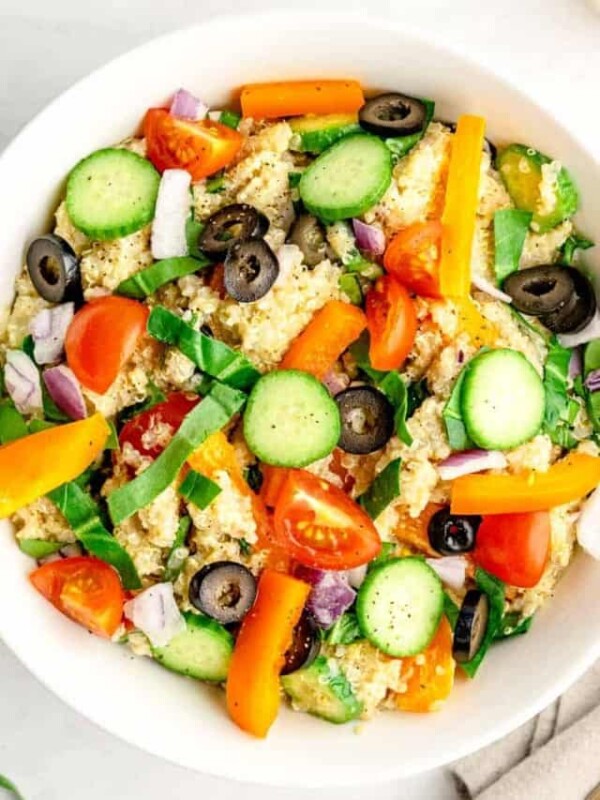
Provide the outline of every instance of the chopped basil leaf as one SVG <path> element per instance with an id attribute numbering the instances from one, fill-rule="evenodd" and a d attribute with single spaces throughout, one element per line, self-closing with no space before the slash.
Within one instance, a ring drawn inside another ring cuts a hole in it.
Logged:
<path id="1" fill-rule="evenodd" d="M 346 612 L 324 633 L 324 640 L 331 645 L 347 645 L 364 638 L 359 626 L 356 614 L 352 612 Z"/>
<path id="2" fill-rule="evenodd" d="M 18 545 L 23 553 L 36 560 L 44 558 L 59 551 L 63 547 L 65 543 L 38 539 L 17 539 Z"/>
<path id="3" fill-rule="evenodd" d="M 51 422 L 44 420 L 37 419 L 33 419 L 29 424 L 29 433 L 32 434 L 39 433 L 54 427 L 56 427 L 57 423 Z"/>
<path id="4" fill-rule="evenodd" d="M 191 520 L 189 516 L 185 516 L 180 519 L 178 528 L 165 565 L 164 580 L 167 582 L 174 582 L 182 570 L 187 555 L 187 551 L 181 552 L 185 547 L 186 540 L 191 526 Z"/>
<path id="5" fill-rule="evenodd" d="M 17 410 L 11 400 L 5 399 L 0 402 L 0 444 L 4 445 L 28 435 L 29 431 L 26 421 L 23 417 Z"/>
<path id="6" fill-rule="evenodd" d="M 430 395 L 426 379 L 424 378 L 419 381 L 411 383 L 407 388 L 407 410 L 406 417 L 408 420 Z"/>
<path id="7" fill-rule="evenodd" d="M 22 796 L 16 787 L 9 779 L 4 776 L 0 774 L 0 788 L 4 789 L 12 793 L 17 800 L 24 800 Z"/>
<path id="8" fill-rule="evenodd" d="M 147 469 L 130 482 L 112 492 L 108 498 L 108 507 L 113 524 L 119 524 L 140 509 L 145 507 L 172 483 L 187 459 L 211 434 L 223 428 L 235 414 L 241 410 L 247 397 L 241 392 L 222 384 L 216 383 L 208 395 L 186 415 L 181 426 L 162 453 L 155 459 Z"/>
<path id="9" fill-rule="evenodd" d="M 85 549 L 89 552 L 112 566 L 119 572 L 125 589 L 136 589 L 141 587 L 141 582 L 135 566 L 129 554 L 103 525 L 99 509 L 92 497 L 73 481 L 60 486 L 46 495 L 62 513 Z"/>
<path id="10" fill-rule="evenodd" d="M 241 116 L 236 112 L 227 109 L 222 111 L 219 117 L 219 122 L 233 129 L 237 130 L 238 127 L 241 121 Z"/>
<path id="11" fill-rule="evenodd" d="M 364 494 L 359 497 L 359 502 L 372 519 L 376 519 L 400 494 L 401 488 L 401 459 L 397 458 L 387 464 L 385 468 L 377 475 L 369 488 Z"/>
<path id="12" fill-rule="evenodd" d="M 586 250 L 595 246 L 594 242 L 575 232 L 568 237 L 560 249 L 560 262 L 569 266 L 573 264 L 575 259 L 575 254 L 577 250 Z"/>
<path id="13" fill-rule="evenodd" d="M 290 188 L 296 188 L 299 184 L 302 177 L 302 172 L 288 172 L 288 183 Z"/>
<path id="14" fill-rule="evenodd" d="M 202 262 L 205 262 L 206 257 L 199 247 L 199 237 L 204 227 L 203 223 L 194 219 L 192 216 L 186 222 L 185 232 L 187 245 L 190 257 L 197 259 Z"/>
<path id="15" fill-rule="evenodd" d="M 527 633 L 531 627 L 534 617 L 531 616 L 523 618 L 518 612 L 509 612 L 504 615 L 499 629 L 496 634 L 495 639 L 499 640 Z"/>
<path id="16" fill-rule="evenodd" d="M 445 591 L 444 593 L 444 612 L 451 626 L 452 630 L 454 630 L 460 611 L 459 607 Z"/>
<path id="17" fill-rule="evenodd" d="M 426 116 L 423 130 L 406 136 L 389 138 L 385 139 L 385 143 L 392 155 L 392 160 L 394 165 L 411 150 L 423 137 L 433 117 L 435 109 L 435 102 L 428 99 L 421 99 L 426 109 Z"/>
<path id="18" fill-rule="evenodd" d="M 471 448 L 473 444 L 468 435 L 462 418 L 461 403 L 461 395 L 463 383 L 467 372 L 464 368 L 456 380 L 450 396 L 442 412 L 442 416 L 446 430 L 449 444 L 452 450 L 461 451 Z"/>
<path id="19" fill-rule="evenodd" d="M 238 541 L 241 556 L 247 556 L 251 555 L 252 551 L 252 546 L 246 539 L 242 537 Z"/>
<path id="20" fill-rule="evenodd" d="M 473 678 L 477 672 L 490 646 L 501 628 L 504 615 L 505 587 L 503 582 L 478 567 L 475 574 L 475 578 L 478 588 L 487 595 L 489 602 L 489 615 L 485 634 L 479 649 L 471 660 L 460 665 L 469 677 Z"/>
<path id="21" fill-rule="evenodd" d="M 189 257 L 176 257 L 158 261 L 150 266 L 141 270 L 129 278 L 121 282 L 115 290 L 117 294 L 136 299 L 143 299 L 155 293 L 160 287 L 177 279 L 194 273 L 211 264 L 208 258 L 204 257 L 200 259 Z"/>
<path id="22" fill-rule="evenodd" d="M 362 291 L 359 279 L 355 274 L 349 273 L 343 273 L 339 279 L 339 289 L 346 294 L 352 304 L 361 306 L 363 300 Z"/>
<path id="23" fill-rule="evenodd" d="M 179 488 L 179 493 L 187 500 L 195 505 L 200 509 L 206 508 L 221 492 L 221 488 L 213 481 L 194 470 L 190 470 L 181 484 Z"/>
<path id="24" fill-rule="evenodd" d="M 224 174 L 220 173 L 207 180 L 205 187 L 207 193 L 212 194 L 222 193 L 225 189 L 225 181 Z"/>
<path id="25" fill-rule="evenodd" d="M 244 477 L 249 487 L 256 493 L 260 491 L 263 481 L 263 475 L 259 465 L 256 463 L 251 465 L 245 470 Z"/>
<path id="26" fill-rule="evenodd" d="M 367 570 L 367 574 L 380 565 L 395 557 L 396 557 L 397 547 L 395 543 L 385 541 L 381 543 L 381 550 L 378 556 L 369 563 Z"/>
<path id="27" fill-rule="evenodd" d="M 509 310 L 515 319 L 529 334 L 533 334 L 547 344 L 551 341 L 552 335 L 537 327 L 511 305 L 510 303 L 505 306 Z"/>
<path id="28" fill-rule="evenodd" d="M 529 212 L 517 209 L 510 208 L 496 211 L 494 217 L 495 262 L 494 266 L 498 284 L 502 284 L 506 277 L 518 269 L 520 260 L 529 226 L 533 215 Z"/>
<path id="29" fill-rule="evenodd" d="M 150 334 L 159 341 L 175 346 L 185 355 L 203 372 L 234 388 L 245 390 L 250 388 L 261 375 L 246 357 L 222 342 L 197 331 L 180 317 L 163 307 L 159 306 L 153 309 L 148 320 L 147 328 Z"/>
<path id="30" fill-rule="evenodd" d="M 569 450 L 579 443 L 570 430 L 580 409 L 579 402 L 569 396 L 569 364 L 571 356 L 571 350 L 563 347 L 554 336 L 550 342 L 544 370 L 545 414 L 543 431 L 549 435 L 553 443 Z"/>
<path id="31" fill-rule="evenodd" d="M 22 351 L 35 363 L 34 354 L 34 341 L 32 335 L 27 335 L 23 340 L 21 347 Z"/>

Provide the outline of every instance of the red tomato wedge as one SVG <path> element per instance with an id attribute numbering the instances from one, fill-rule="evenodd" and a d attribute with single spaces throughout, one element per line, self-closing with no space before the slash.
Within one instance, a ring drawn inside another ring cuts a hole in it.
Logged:
<path id="1" fill-rule="evenodd" d="M 200 396 L 189 396 L 180 392 L 174 392 L 169 394 L 166 400 L 139 414 L 125 423 L 119 435 L 119 441 L 122 447 L 127 442 L 141 455 L 156 458 L 161 454 L 166 445 L 162 443 L 149 444 L 144 442 L 146 434 L 154 428 L 165 425 L 169 426 L 174 434 L 179 428 L 185 417 L 200 401 Z"/>
<path id="2" fill-rule="evenodd" d="M 147 111 L 143 126 L 144 133 L 147 143 L 148 158 L 160 172 L 169 169 L 185 169 L 191 174 L 192 180 L 196 181 L 213 174 L 226 166 L 235 158 L 243 142 L 241 134 L 226 125 L 209 120 L 189 121 L 173 117 L 166 109 L 152 108 Z"/>
<path id="3" fill-rule="evenodd" d="M 111 566 L 94 557 L 74 557 L 48 563 L 40 567 L 30 574 L 30 580 L 34 587 L 61 612 L 97 635 L 107 638 L 112 637 L 120 625 L 123 615 L 124 593 L 117 573 Z"/>
<path id="4" fill-rule="evenodd" d="M 548 511 L 540 512 L 491 515 L 484 518 L 478 530 L 475 549 L 472 554 L 474 561 L 481 567 L 508 584 L 524 588 L 530 588 L 536 585 L 541 578 L 550 552 L 551 532 L 550 517 Z"/>
<path id="5" fill-rule="evenodd" d="M 146 306 L 134 300 L 113 296 L 107 296 L 92 301 L 83 306 L 75 315 L 66 335 L 65 348 L 68 364 L 83 386 L 99 394 L 105 393 L 115 380 L 120 370 L 132 355 L 140 338 L 144 334 L 149 312 Z"/>
<path id="6" fill-rule="evenodd" d="M 380 553 L 381 543 L 379 535 L 370 517 L 344 491 L 305 470 L 290 470 L 277 498 L 274 516 L 274 534 L 276 542 L 287 550 L 292 558 L 306 566 L 329 570 L 345 570 L 368 563 Z"/>
<path id="7" fill-rule="evenodd" d="M 384 371 L 398 369 L 411 351 L 417 331 L 417 320 L 414 304 L 406 288 L 390 274 L 378 279 L 366 296 L 366 308 L 367 324 L 370 336 L 369 357 L 373 368 Z"/>
<path id="8" fill-rule="evenodd" d="M 438 270 L 442 231 L 442 224 L 438 220 L 424 223 L 416 223 L 407 227 L 400 231 L 392 238 L 385 251 L 383 263 L 387 272 L 393 275 L 405 286 L 411 291 L 420 296 L 434 298 L 440 297 L 438 278 Z"/>

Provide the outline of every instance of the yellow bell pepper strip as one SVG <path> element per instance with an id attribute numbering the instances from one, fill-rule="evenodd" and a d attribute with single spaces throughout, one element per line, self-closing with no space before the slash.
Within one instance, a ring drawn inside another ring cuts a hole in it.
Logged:
<path id="1" fill-rule="evenodd" d="M 456 131 L 453 138 L 444 208 L 442 219 L 443 228 L 440 264 L 440 291 L 444 297 L 464 298 L 469 296 L 471 283 L 471 252 L 475 228 L 482 150 L 484 138 L 485 120 L 479 116 L 464 115 L 458 118 Z"/>
<path id="2" fill-rule="evenodd" d="M 320 80 L 316 81 L 288 81 L 247 85 L 242 88 L 240 99 L 243 117 L 251 117 L 255 119 L 269 119 L 310 114 L 337 114 L 357 112 L 364 103 L 365 99 L 360 83 L 354 80 Z"/>
<path id="3" fill-rule="evenodd" d="M 461 300 L 455 300 L 458 314 L 459 332 L 463 332 L 468 334 L 473 345 L 478 348 L 484 346 L 495 347 L 499 337 L 499 332 L 496 326 L 482 315 L 470 297 L 466 297 Z"/>
<path id="4" fill-rule="evenodd" d="M 554 464 L 545 472 L 528 471 L 512 475 L 473 474 L 458 478 L 452 483 L 451 509 L 453 514 L 475 514 L 480 515 L 543 511 L 584 497 L 600 484 L 600 458 L 580 453 L 572 453 Z"/>
<path id="5" fill-rule="evenodd" d="M 95 414 L 87 419 L 51 428 L 14 441 L 0 448 L 0 518 L 6 518 L 19 509 L 55 489 L 62 484 L 75 479 L 91 465 L 104 448 L 111 430 L 102 414 Z"/>
<path id="6" fill-rule="evenodd" d="M 266 568 L 259 579 L 256 602 L 244 620 L 238 635 L 229 670 L 226 688 L 227 708 L 232 719 L 240 728 L 257 737 L 264 738 L 277 716 L 281 698 L 279 678 L 285 654 L 291 644 L 294 628 L 299 619 L 311 589 L 309 585 L 287 575 Z"/>

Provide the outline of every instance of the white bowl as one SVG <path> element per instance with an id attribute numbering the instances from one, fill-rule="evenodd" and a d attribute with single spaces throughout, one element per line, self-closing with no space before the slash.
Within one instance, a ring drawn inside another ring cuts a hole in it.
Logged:
<path id="1" fill-rule="evenodd" d="M 566 689 L 600 654 L 600 567 L 580 554 L 561 583 L 554 601 L 539 615 L 529 635 L 495 647 L 475 682 L 460 682 L 443 711 L 428 715 L 385 713 L 356 732 L 355 726 L 336 727 L 284 709 L 266 741 L 257 741 L 241 733 L 227 718 L 221 693 L 169 673 L 149 661 L 131 657 L 126 649 L 99 640 L 56 613 L 30 586 L 26 578 L 32 563 L 16 548 L 7 523 L 2 523 L 0 546 L 0 636 L 37 677 L 66 702 L 114 734 L 157 755 L 193 769 L 235 779 L 287 786 L 323 786 L 372 782 L 413 774 L 448 762 L 495 740 L 528 719 Z M 23 130 L 0 159 L 0 264 L 0 304 L 9 303 L 27 239 L 47 229 L 68 168 L 88 152 L 132 134 L 147 107 L 160 104 L 179 86 L 189 87 L 214 106 L 225 103 L 231 91 L 245 82 L 282 78 L 354 76 L 370 87 L 395 88 L 437 100 L 436 116 L 453 120 L 461 111 L 485 115 L 492 141 L 524 141 L 556 156 L 571 169 L 581 188 L 584 206 L 579 220 L 585 232 L 600 240 L 600 168 L 554 117 L 489 72 L 443 46 L 393 23 L 356 16 L 285 14 L 223 18 L 166 36 L 137 49 L 91 75 L 56 100 Z"/>

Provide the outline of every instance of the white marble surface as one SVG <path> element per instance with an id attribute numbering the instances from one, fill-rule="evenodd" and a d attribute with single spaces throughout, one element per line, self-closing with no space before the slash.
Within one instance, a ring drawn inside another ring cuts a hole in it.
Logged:
<path id="1" fill-rule="evenodd" d="M 108 796 L 122 800 L 203 797 L 212 800 L 300 800 L 309 793 L 250 787 L 210 778 L 167 764 L 113 738 L 79 716 L 41 686 L 0 642 L 0 772 L 8 775 L 20 786 L 27 800 L 105 800 Z M 412 25 L 430 28 L 467 53 L 517 81 L 543 105 L 559 107 L 566 123 L 600 157 L 600 107 L 598 103 L 598 82 L 600 78 L 600 15 L 593 10 L 598 0 L 508 0 L 487 3 L 480 0 L 373 0 L 367 5 L 372 12 L 397 17 Z M 116 55 L 159 33 L 201 21 L 213 14 L 297 5 L 257 0 L 55 0 L 0 0 L 0 150 L 31 116 L 75 80 Z M 438 770 L 426 775 L 377 788 L 377 800 L 454 800 L 452 785 L 446 771 Z M 364 0 L 302 0 L 304 9 L 365 10 Z M 309 792 L 312 800 L 363 800 L 369 789 L 358 787 L 350 791 Z"/>

